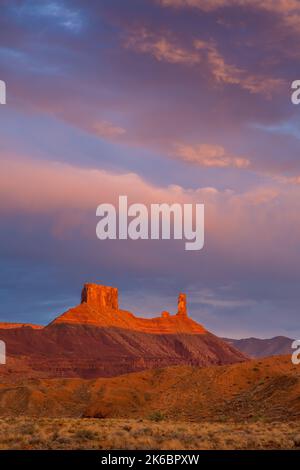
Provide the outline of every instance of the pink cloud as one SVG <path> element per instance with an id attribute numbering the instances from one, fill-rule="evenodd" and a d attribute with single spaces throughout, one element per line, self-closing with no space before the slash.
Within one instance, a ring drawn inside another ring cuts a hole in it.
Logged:
<path id="1" fill-rule="evenodd" d="M 199 68 L 199 73 L 203 71 L 203 66 L 207 67 L 216 84 L 220 84 L 235 85 L 253 94 L 262 94 L 269 98 L 274 92 L 284 85 L 284 81 L 278 78 L 268 77 L 258 74 L 251 73 L 235 65 L 227 63 L 225 59 L 212 41 L 204 41 L 196 38 L 190 47 L 183 46 L 179 44 L 170 32 L 160 34 L 149 31 L 145 28 L 141 28 L 130 32 L 124 46 L 139 53 L 148 54 L 154 57 L 157 61 Z"/>
<path id="2" fill-rule="evenodd" d="M 300 234 L 299 212 L 300 208 L 300 188 L 296 185 L 291 189 L 287 185 L 278 183 L 268 186 L 259 186 L 239 194 L 229 189 L 220 191 L 213 187 L 207 187 L 192 189 L 174 185 L 163 187 L 152 185 L 136 174 L 132 173 L 114 173 L 99 169 L 87 169 L 59 163 L 37 161 L 29 159 L 6 159 L 0 160 L 0 217 L 22 214 L 25 221 L 26 215 L 30 216 L 30 230 L 34 230 L 34 223 L 38 228 L 40 219 L 48 219 L 53 238 L 68 239 L 76 235 L 83 239 L 96 241 L 95 229 L 96 225 L 96 208 L 101 203 L 106 202 L 118 204 L 118 195 L 127 194 L 129 204 L 137 202 L 148 205 L 152 203 L 205 203 L 205 240 L 204 251 L 212 252 L 231 263 L 247 263 L 247 269 L 259 269 L 267 262 L 269 268 L 278 264 L 289 269 L 295 262 L 294 251 L 298 246 Z M 153 247 L 149 241 L 151 248 L 146 257 L 151 261 Z"/>
<path id="3" fill-rule="evenodd" d="M 243 157 L 234 156 L 226 153 L 225 148 L 219 145 L 205 144 L 192 145 L 180 144 L 176 144 L 176 148 L 174 152 L 175 156 L 187 162 L 196 164 L 200 166 L 207 167 L 223 168 L 228 167 L 242 168 L 246 168 L 250 165 L 250 161 Z"/>
<path id="4" fill-rule="evenodd" d="M 300 33 L 300 5 L 298 0 L 263 0 L 265 1 L 257 0 L 157 0 L 158 3 L 165 7 L 182 8 L 196 8 L 206 12 L 210 12 L 220 9 L 218 8 L 233 7 L 245 7 L 277 14 L 282 18 L 284 25 L 288 28 L 292 28 L 293 32 Z"/>
<path id="5" fill-rule="evenodd" d="M 198 64 L 202 61 L 199 55 L 196 51 L 191 51 L 181 46 L 176 44 L 172 38 L 168 38 L 164 36 L 157 36 L 145 28 L 141 28 L 130 33 L 125 43 L 125 47 L 129 48 L 141 53 L 147 53 L 155 57 L 158 61 L 162 61 L 170 63 L 178 64 L 193 65 Z"/>
<path id="6" fill-rule="evenodd" d="M 159 201 L 170 202 L 178 199 L 183 201 L 190 197 L 180 186 L 172 186 L 161 188 L 148 183 L 135 173 L 115 173 L 100 169 L 87 169 L 59 162 L 39 161 L 26 158 L 10 157 L 0 159 L 0 209 L 3 213 L 18 210 L 33 213 L 54 213 L 58 211 L 73 210 L 81 211 L 96 210 L 97 205 L 103 202 L 117 203 L 118 195 L 125 194 L 134 201 L 139 201 L 146 204 Z"/>
<path id="7" fill-rule="evenodd" d="M 118 137 L 121 136 L 126 133 L 126 131 L 123 127 L 116 126 L 111 123 L 107 121 L 95 121 L 91 126 L 91 130 L 98 136 L 108 139 L 113 139 Z"/>
<path id="8" fill-rule="evenodd" d="M 200 40 L 196 40 L 194 43 L 194 47 L 198 50 L 203 51 L 206 55 L 208 64 L 209 64 L 211 72 L 216 82 L 226 84 L 237 85 L 251 93 L 263 94 L 268 97 L 270 97 L 274 91 L 284 85 L 284 80 L 274 78 L 266 77 L 260 75 L 249 73 L 245 70 L 234 65 L 227 64 L 224 58 L 220 53 L 214 43 Z"/>

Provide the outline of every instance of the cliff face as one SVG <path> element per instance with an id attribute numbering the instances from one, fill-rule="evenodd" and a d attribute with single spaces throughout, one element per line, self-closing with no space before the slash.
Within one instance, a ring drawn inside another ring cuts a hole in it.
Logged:
<path id="1" fill-rule="evenodd" d="M 58 377 L 81 377 L 88 378 L 106 376 L 114 376 L 130 372 L 174 365 L 187 365 L 200 366 L 228 364 L 245 360 L 245 356 L 233 347 L 207 331 L 204 327 L 187 316 L 186 296 L 182 293 L 179 295 L 177 313 L 172 315 L 164 310 L 160 316 L 149 319 L 137 317 L 130 312 L 118 308 L 118 292 L 116 288 L 92 284 L 86 284 L 82 290 L 81 303 L 58 317 L 43 329 L 19 328 L 0 329 L 0 338 L 6 342 L 8 356 L 8 368 L 16 377 L 25 372 L 27 376 Z M 3 373 L 8 372 L 2 368 Z"/>

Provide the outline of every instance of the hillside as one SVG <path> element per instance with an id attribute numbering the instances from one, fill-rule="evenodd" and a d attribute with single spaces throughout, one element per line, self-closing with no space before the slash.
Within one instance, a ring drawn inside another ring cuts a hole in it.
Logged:
<path id="1" fill-rule="evenodd" d="M 195 421 L 222 421 L 227 420 L 241 422 L 262 419 L 272 421 L 291 421 L 300 419 L 300 368 L 292 364 L 288 355 L 260 360 L 253 360 L 242 363 L 224 366 L 198 367 L 180 366 L 146 371 L 109 378 L 100 378 L 92 380 L 74 379 L 34 379 L 12 383 L 3 377 L 0 389 L 0 416 L 23 415 L 57 417 L 139 418 L 164 418 L 174 420 Z"/>

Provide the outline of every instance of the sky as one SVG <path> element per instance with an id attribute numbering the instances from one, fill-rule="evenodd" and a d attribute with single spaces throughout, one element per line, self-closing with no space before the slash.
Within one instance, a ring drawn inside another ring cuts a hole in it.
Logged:
<path id="1" fill-rule="evenodd" d="M 176 313 L 178 292 L 187 292 L 189 315 L 216 334 L 233 338 L 283 335 L 300 338 L 299 306 L 300 302 L 300 107 L 291 104 L 291 82 L 299 78 L 300 3 L 295 0 L 148 0 L 70 1 L 0 0 L 0 77 L 7 85 L 7 104 L 0 107 L 0 321 L 47 323 L 70 307 L 79 304 L 81 288 L 86 281 L 119 287 L 120 306 L 142 316 L 154 316 L 165 310 Z M 161 240 L 97 240 L 96 235 L 96 207 L 102 203 L 116 203 L 119 195 L 127 195 L 130 203 L 203 203 L 205 207 L 205 245 L 201 251 L 184 251 L 184 242 Z"/>

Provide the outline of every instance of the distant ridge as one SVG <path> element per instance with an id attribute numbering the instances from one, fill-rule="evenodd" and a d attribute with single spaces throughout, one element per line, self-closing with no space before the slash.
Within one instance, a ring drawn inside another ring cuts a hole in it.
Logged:
<path id="1" fill-rule="evenodd" d="M 0 329 L 4 329 L 19 328 L 27 327 L 35 329 L 39 329 L 43 328 L 43 326 L 35 324 L 27 323 L 16 323 L 4 322 L 0 322 Z"/>
<path id="2" fill-rule="evenodd" d="M 291 346 L 293 339 L 287 337 L 281 336 L 277 336 L 269 339 L 261 339 L 252 337 L 243 339 L 233 339 L 223 338 L 223 340 L 234 346 L 234 347 L 250 357 L 256 358 L 273 356 L 277 355 L 292 354 Z"/>

